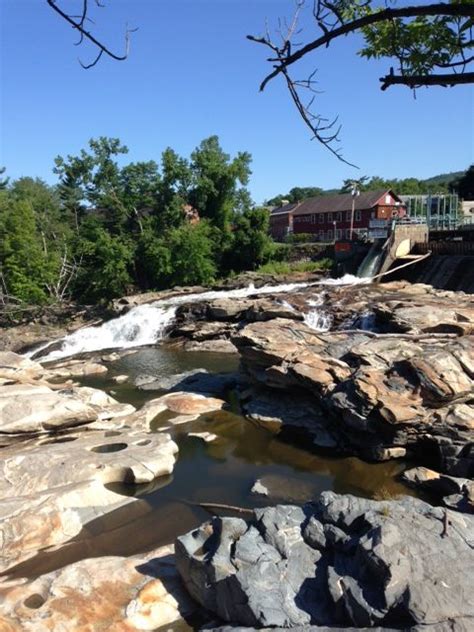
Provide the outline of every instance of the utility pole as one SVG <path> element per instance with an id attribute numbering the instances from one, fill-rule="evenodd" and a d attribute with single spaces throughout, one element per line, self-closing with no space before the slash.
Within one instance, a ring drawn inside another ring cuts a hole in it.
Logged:
<path id="1" fill-rule="evenodd" d="M 351 191 L 352 199 L 351 222 L 350 227 L 350 239 L 352 242 L 353 238 L 354 225 L 355 207 L 355 199 L 359 194 L 360 196 L 360 190 L 357 182 L 354 181 L 350 184 L 352 184 L 352 189 Z"/>

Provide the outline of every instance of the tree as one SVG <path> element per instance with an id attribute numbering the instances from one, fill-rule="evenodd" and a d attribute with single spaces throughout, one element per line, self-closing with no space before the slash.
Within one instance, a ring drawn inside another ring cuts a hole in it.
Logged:
<path id="1" fill-rule="evenodd" d="M 200 216 L 208 219 L 216 226 L 221 229 L 228 228 L 232 213 L 236 206 L 238 201 L 239 184 L 243 185 L 247 184 L 251 173 L 250 169 L 251 155 L 247 152 L 239 152 L 233 160 L 221 149 L 218 136 L 211 136 L 201 142 L 199 146 L 191 155 L 191 169 L 193 176 L 193 186 L 189 194 L 189 203 L 198 211 Z"/>
<path id="2" fill-rule="evenodd" d="M 275 247 L 272 240 L 269 236 L 269 213 L 267 209 L 261 208 L 248 209 L 234 219 L 234 223 L 231 243 L 227 255 L 227 264 L 231 270 L 235 271 L 248 270 L 254 270 L 265 263 L 269 261 L 274 252 Z"/>
<path id="3" fill-rule="evenodd" d="M 474 165 L 471 165 L 467 170 L 463 176 L 453 183 L 453 187 L 456 191 L 461 199 L 466 200 L 474 200 Z"/>
<path id="4" fill-rule="evenodd" d="M 83 149 L 77 157 L 69 155 L 65 158 L 58 156 L 55 160 L 55 167 L 54 172 L 60 177 L 59 193 L 66 210 L 74 219 L 77 232 L 87 210 L 92 208 L 103 213 L 104 218 L 112 232 L 118 233 L 122 230 L 127 217 L 127 210 L 119 200 L 120 184 L 120 170 L 115 158 L 119 155 L 128 153 L 128 148 L 117 138 L 100 137 L 89 141 L 90 152 Z"/>
<path id="5" fill-rule="evenodd" d="M 474 72 L 470 71 L 474 60 L 472 34 L 474 7 L 472 0 L 453 0 L 449 3 L 419 4 L 404 6 L 389 6 L 376 0 L 315 0 L 311 2 L 304 0 L 296 0 L 296 12 L 284 32 L 280 27 L 276 40 L 267 30 L 266 35 L 258 37 L 249 34 L 249 40 L 263 45 L 271 51 L 269 60 L 273 68 L 260 85 L 262 91 L 273 78 L 281 75 L 285 81 L 292 99 L 300 115 L 315 139 L 328 148 L 336 157 L 345 162 L 338 145 L 340 127 L 337 123 L 337 116 L 332 122 L 313 109 L 316 96 L 314 72 L 305 80 L 295 80 L 289 72 L 297 62 L 327 47 L 339 38 L 358 33 L 362 35 L 364 44 L 358 54 L 367 58 L 391 58 L 397 66 L 396 72 L 392 67 L 380 80 L 382 91 L 394 85 L 403 85 L 413 89 L 423 86 L 451 86 L 474 82 Z M 316 37 L 303 42 L 299 25 L 303 14 L 311 9 Z M 309 103 L 305 103 L 303 93 L 305 89 L 312 93 Z"/>
<path id="6" fill-rule="evenodd" d="M 41 241 L 38 237 L 33 207 L 30 201 L 16 199 L 11 196 L 1 197 L 0 210 L 0 275 L 2 283 L 2 293 L 6 293 L 8 299 L 14 299 L 28 303 L 42 304 L 48 301 L 47 285 L 51 278 L 51 267 L 41 245 Z"/>
<path id="7" fill-rule="evenodd" d="M 74 295 L 82 300 L 95 302 L 109 299 L 126 294 L 128 286 L 132 284 L 131 271 L 134 251 L 132 242 L 121 237 L 110 234 L 104 227 L 97 216 L 89 215 L 84 221 L 79 239 L 76 245 L 76 255 L 81 257 L 81 265 L 74 284 Z"/>
<path id="8" fill-rule="evenodd" d="M 0 190 L 2 190 L 6 189 L 8 185 L 9 179 L 8 177 L 4 178 L 2 178 L 3 174 L 5 173 L 6 169 L 7 168 L 4 167 L 0 168 Z"/>

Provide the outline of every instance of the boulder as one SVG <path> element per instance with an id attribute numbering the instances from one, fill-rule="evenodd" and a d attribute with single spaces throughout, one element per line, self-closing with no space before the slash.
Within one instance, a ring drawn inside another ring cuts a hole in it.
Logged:
<path id="1" fill-rule="evenodd" d="M 470 588 L 474 578 L 474 552 L 470 543 L 474 522 L 474 517 L 439 508 L 434 508 L 420 500 L 410 498 L 381 502 L 324 492 L 316 503 L 301 507 L 280 505 L 255 510 L 255 520 L 217 517 L 178 539 L 176 543 L 176 562 L 178 570 L 189 593 L 203 607 L 234 626 L 309 629 L 305 626 L 325 626 L 390 629 L 395 625 L 414 630 L 418 626 L 432 626 L 436 629 L 456 629 L 457 620 L 462 625 L 474 621 L 474 597 Z"/>

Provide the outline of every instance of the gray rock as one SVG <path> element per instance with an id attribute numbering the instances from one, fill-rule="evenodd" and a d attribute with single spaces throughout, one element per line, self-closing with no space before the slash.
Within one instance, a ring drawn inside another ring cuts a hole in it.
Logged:
<path id="1" fill-rule="evenodd" d="M 474 517 L 431 506 L 420 500 L 408 497 L 395 501 L 374 501 L 324 491 L 316 503 L 302 507 L 278 506 L 255 510 L 255 519 L 247 522 L 240 519 L 218 517 L 176 540 L 177 568 L 191 596 L 204 607 L 224 621 L 252 628 L 289 628 L 310 630 L 312 626 L 370 629 L 390 629 L 393 624 L 404 629 L 467 630 L 474 621 L 474 595 L 470 588 L 474 580 L 474 551 L 472 545 Z"/>
<path id="2" fill-rule="evenodd" d="M 135 384 L 141 390 L 152 390 L 190 392 L 213 395 L 221 395 L 236 386 L 238 379 L 238 374 L 234 373 L 218 373 L 212 374 L 203 369 L 196 369 L 187 372 L 157 379 L 152 376 L 140 376 L 135 380 Z"/>

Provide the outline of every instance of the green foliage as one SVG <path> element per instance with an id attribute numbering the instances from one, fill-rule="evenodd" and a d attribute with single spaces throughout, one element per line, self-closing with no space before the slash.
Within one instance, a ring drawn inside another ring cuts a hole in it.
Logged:
<path id="1" fill-rule="evenodd" d="M 285 195 L 280 194 L 266 201 L 264 205 L 271 206 L 281 206 L 284 200 L 286 200 L 290 203 L 295 203 L 311 197 L 317 197 L 326 193 L 324 190 L 318 187 L 294 187 Z"/>
<path id="2" fill-rule="evenodd" d="M 36 226 L 34 212 L 31 202 L 15 199 L 11 196 L 3 196 L 0 205 L 0 234 L 1 238 L 0 255 L 0 270 L 4 292 L 10 297 L 29 303 L 42 304 L 48 301 L 47 283 L 51 280 L 52 269 L 45 253 L 42 248 Z"/>
<path id="3" fill-rule="evenodd" d="M 216 278 L 258 268 L 280 255 L 268 234 L 269 216 L 267 209 L 254 207 L 246 186 L 250 173 L 251 156 L 243 151 L 232 158 L 223 151 L 216 136 L 211 136 L 199 145 L 187 160 L 168 147 L 163 153 L 160 161 L 137 162 L 121 165 L 117 160 L 129 150 L 116 138 L 93 139 L 78 155 L 56 158 L 54 171 L 59 178 L 58 187 L 50 187 L 39 179 L 22 178 L 0 192 L 0 227 L 2 234 L 1 255 L 1 292 L 21 301 L 39 303 L 69 297 L 86 303 L 106 301 L 130 291 L 167 288 L 177 285 L 210 284 Z M 316 190 L 294 188 L 293 193 L 297 196 Z"/>
<path id="4" fill-rule="evenodd" d="M 214 280 L 217 270 L 214 260 L 213 244 L 211 240 L 212 231 L 208 223 L 203 221 L 196 225 L 185 224 L 181 227 L 170 231 L 167 237 L 171 253 L 171 263 L 172 271 L 169 281 L 169 286 L 180 285 L 208 284 Z"/>
<path id="5" fill-rule="evenodd" d="M 274 261 L 261 266 L 257 269 L 257 273 L 277 275 L 289 274 L 297 272 L 310 272 L 330 270 L 334 263 L 328 259 L 322 259 L 314 262 L 310 261 L 306 262 L 276 262 Z"/>
<path id="6" fill-rule="evenodd" d="M 451 63 L 458 60 L 463 51 L 467 58 L 472 44 L 470 30 L 472 26 L 472 19 L 456 16 L 433 15 L 429 16 L 417 16 L 411 19 L 399 18 L 382 21 L 362 29 L 365 43 L 359 54 L 367 59 L 387 57 L 394 58 L 399 62 L 399 70 L 404 74 L 427 76 L 438 68 L 448 68 Z M 370 1 L 361 4 L 350 2 L 353 18 L 373 13 L 384 8 Z M 469 4 L 472 0 L 456 0 L 455 4 Z"/>
<path id="7" fill-rule="evenodd" d="M 310 233 L 291 233 L 285 239 L 286 243 L 291 243 L 295 244 L 300 243 L 309 243 L 315 240 L 315 235 Z"/>
<path id="8" fill-rule="evenodd" d="M 0 190 L 2 190 L 6 189 L 7 185 L 8 185 L 9 179 L 8 177 L 4 178 L 2 178 L 3 174 L 5 173 L 6 169 L 7 168 L 3 167 L 1 168 L 0 169 Z"/>
<path id="9" fill-rule="evenodd" d="M 253 270 L 270 260 L 275 250 L 273 242 L 269 235 L 269 214 L 267 210 L 262 208 L 257 208 L 253 209 L 248 209 L 241 214 L 236 216 L 233 225 L 233 232 L 226 258 L 228 267 L 234 271 L 249 270 Z"/>
<path id="10" fill-rule="evenodd" d="M 201 217 L 207 218 L 216 226 L 221 229 L 226 229 L 230 222 L 233 211 L 236 205 L 239 190 L 238 185 L 247 185 L 251 173 L 250 169 L 251 155 L 246 152 L 241 152 L 231 161 L 230 156 L 222 151 L 217 136 L 212 136 L 203 141 L 191 155 L 191 169 L 193 176 L 193 185 L 189 195 L 189 202 L 193 208 L 197 209 Z"/>
<path id="11" fill-rule="evenodd" d="M 74 291 L 82 300 L 96 302 L 113 298 L 125 294 L 128 286 L 132 284 L 130 269 L 133 259 L 133 250 L 132 243 L 119 236 L 113 235 L 103 227 L 97 217 L 90 216 L 84 220 L 80 236 L 76 245 L 76 252 L 81 260 L 81 266 L 74 284 Z"/>

